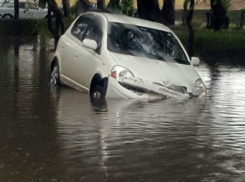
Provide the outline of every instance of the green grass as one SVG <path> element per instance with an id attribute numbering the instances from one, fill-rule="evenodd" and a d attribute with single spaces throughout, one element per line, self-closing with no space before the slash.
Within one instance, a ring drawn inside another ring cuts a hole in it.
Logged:
<path id="1" fill-rule="evenodd" d="M 245 64 L 245 30 L 224 30 L 218 31 L 206 30 L 202 28 L 196 28 L 195 31 L 194 45 L 193 46 L 194 51 L 194 55 L 200 57 L 204 58 L 206 62 L 213 64 L 222 63 L 232 64 L 243 65 Z M 188 30 L 186 27 L 179 26 L 171 27 L 171 28 L 180 39 L 184 46 L 187 47 L 187 43 L 189 35 Z"/>
<path id="2" fill-rule="evenodd" d="M 38 24 L 38 21 L 36 20 L 1 20 L 0 23 L 0 36 L 34 36 L 38 35 L 38 31 L 36 28 Z"/>
<path id="3" fill-rule="evenodd" d="M 198 52 L 200 51 L 211 52 L 217 50 L 245 50 L 245 31 L 243 30 L 226 30 L 216 31 L 201 29 L 195 29 L 194 50 Z M 180 39 L 185 46 L 187 45 L 188 35 L 189 37 L 188 29 L 185 27 L 177 26 L 171 28 Z"/>

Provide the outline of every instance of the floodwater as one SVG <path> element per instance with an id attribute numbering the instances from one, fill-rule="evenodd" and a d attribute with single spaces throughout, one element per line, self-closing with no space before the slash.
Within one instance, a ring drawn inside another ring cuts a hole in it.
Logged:
<path id="1" fill-rule="evenodd" d="M 153 102 L 130 100 L 110 100 L 91 103 L 88 95 L 67 87 L 51 88 L 49 82 L 48 64 L 52 53 L 46 50 L 48 40 L 42 37 L 38 37 L 31 41 L 21 42 L 19 49 L 13 48 L 13 41 L 6 38 L 0 41 L 0 182 L 76 182 L 80 181 L 91 182 L 136 182 L 140 181 L 153 182 L 171 182 L 175 181 L 186 182 L 240 182 L 245 181 L 245 74 L 244 68 L 220 66 L 216 69 L 202 63 L 197 69 L 207 85 L 207 97 L 203 100 L 186 100 L 170 99 Z"/>

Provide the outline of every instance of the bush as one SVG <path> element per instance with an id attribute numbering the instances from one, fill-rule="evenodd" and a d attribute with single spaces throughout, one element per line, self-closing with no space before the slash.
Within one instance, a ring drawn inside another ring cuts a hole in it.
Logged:
<path id="1" fill-rule="evenodd" d="M 1 20 L 0 23 L 0 35 L 3 36 L 34 36 L 38 35 L 38 21 L 36 20 L 18 20 L 14 20 L 10 19 L 12 20 Z"/>

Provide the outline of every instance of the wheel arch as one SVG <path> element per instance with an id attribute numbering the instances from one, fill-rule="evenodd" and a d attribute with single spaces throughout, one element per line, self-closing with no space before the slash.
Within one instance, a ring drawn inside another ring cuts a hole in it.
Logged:
<path id="1" fill-rule="evenodd" d="M 6 15 L 10 15 L 12 19 L 13 17 L 14 19 L 14 15 L 10 13 L 4 13 L 2 16 L 3 20 Z"/>
<path id="2" fill-rule="evenodd" d="M 91 94 L 94 88 L 98 85 L 100 85 L 104 87 L 106 93 L 107 87 L 108 78 L 106 77 L 103 78 L 101 74 L 100 73 L 96 73 L 93 77 L 90 85 L 89 93 Z"/>
<path id="3" fill-rule="evenodd" d="M 53 68 L 56 63 L 59 65 L 59 62 L 57 56 L 54 56 L 51 62 L 49 70 L 51 72 Z"/>

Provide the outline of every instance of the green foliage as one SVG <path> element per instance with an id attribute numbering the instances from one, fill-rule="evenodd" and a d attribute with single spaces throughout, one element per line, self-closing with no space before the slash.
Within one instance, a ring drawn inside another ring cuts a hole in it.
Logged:
<path id="1" fill-rule="evenodd" d="M 222 51 L 231 50 L 245 50 L 245 34 L 244 30 L 237 31 L 229 30 L 225 30 L 214 32 L 216 31 L 201 29 L 200 28 L 195 30 L 194 51 L 197 52 L 211 53 L 216 51 L 219 50 L 219 51 L 224 50 Z M 181 41 L 184 45 L 186 48 L 188 35 L 188 30 L 187 28 L 182 26 L 177 26 L 179 27 L 172 27 L 172 29 L 177 35 L 180 39 Z"/>
<path id="2" fill-rule="evenodd" d="M 70 7 L 70 16 L 71 18 L 76 17 L 78 5 L 76 2 L 76 4 Z"/>
<path id="3" fill-rule="evenodd" d="M 38 5 L 40 6 L 38 7 L 45 8 L 46 6 L 47 0 L 39 0 Z"/>
<path id="4" fill-rule="evenodd" d="M 107 9 L 111 8 L 116 9 L 114 8 L 118 9 L 122 9 L 120 7 L 120 0 L 110 0 L 108 4 Z"/>
<path id="5" fill-rule="evenodd" d="M 215 5 L 220 2 L 220 3 L 225 10 L 228 11 L 229 7 L 230 9 L 231 4 L 231 0 L 204 0 L 204 2 L 211 1 L 209 2 L 213 4 L 211 5 Z"/>
<path id="6" fill-rule="evenodd" d="M 134 8 L 133 6 L 134 4 L 133 0 L 122 0 L 120 4 L 121 9 L 122 13 L 127 14 L 125 15 L 130 15 L 131 12 L 133 12 Z"/>
<path id="7" fill-rule="evenodd" d="M 227 12 L 230 7 L 231 3 L 230 4 L 231 0 L 221 0 L 221 4 L 225 10 Z M 216 1 L 217 1 L 218 0 L 216 0 Z"/>
<path id="8" fill-rule="evenodd" d="M 38 21 L 34 19 L 20 19 L 18 20 L 10 20 L 0 21 L 0 35 L 3 36 L 34 36 L 38 35 Z M 26 26 L 27 25 L 29 26 Z"/>
<path id="9" fill-rule="evenodd" d="M 116 8 L 117 11 L 115 12 L 119 12 L 118 11 L 122 13 L 127 15 L 131 15 L 131 14 L 134 10 L 134 0 L 110 0 L 109 5 L 108 3 L 107 9 L 113 9 L 114 12 Z"/>

